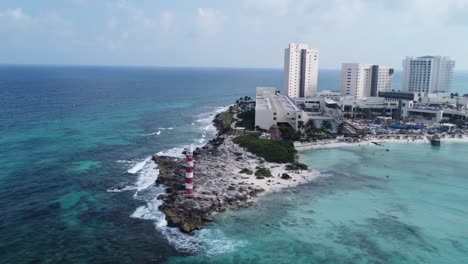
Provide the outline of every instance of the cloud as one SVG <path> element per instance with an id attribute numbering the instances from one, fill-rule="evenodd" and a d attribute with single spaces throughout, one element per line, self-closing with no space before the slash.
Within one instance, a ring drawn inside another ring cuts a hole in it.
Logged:
<path id="1" fill-rule="evenodd" d="M 170 31 L 174 26 L 176 18 L 175 14 L 171 12 L 165 11 L 161 13 L 160 18 L 160 22 L 161 26 L 164 31 Z"/>
<path id="2" fill-rule="evenodd" d="M 244 7 L 251 10 L 264 13 L 263 12 L 275 15 L 279 15 L 280 16 L 285 15 L 288 13 L 289 7 L 291 3 L 291 0 L 245 0 L 244 3 Z"/>
<path id="3" fill-rule="evenodd" d="M 224 17 L 222 16 L 220 12 L 214 9 L 208 8 L 198 8 L 197 11 L 197 15 L 196 20 L 199 30 L 201 34 L 209 37 L 213 37 L 215 36 L 220 32 L 221 28 L 221 23 Z"/>
<path id="4" fill-rule="evenodd" d="M 19 22 L 23 23 L 25 22 L 27 23 L 32 22 L 33 18 L 29 15 L 23 12 L 22 8 L 18 8 L 10 9 L 10 8 L 3 12 L 0 12 L 0 19 L 6 19 L 7 21 L 14 22 Z"/>

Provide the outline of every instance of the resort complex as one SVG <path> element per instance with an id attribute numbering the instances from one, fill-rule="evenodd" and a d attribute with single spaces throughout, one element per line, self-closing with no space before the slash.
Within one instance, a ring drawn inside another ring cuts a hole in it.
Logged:
<path id="1" fill-rule="evenodd" d="M 256 91 L 255 126 L 259 130 L 271 131 L 280 126 L 288 126 L 297 131 L 301 140 L 310 140 L 306 132 L 310 126 L 327 128 L 321 137 L 333 134 L 347 135 L 354 138 L 369 134 L 414 132 L 423 133 L 439 133 L 463 134 L 468 125 L 468 95 L 462 96 L 450 93 L 455 62 L 448 57 L 428 56 L 414 58 L 409 56 L 403 61 L 404 71 L 404 80 L 402 92 L 392 90 L 394 70 L 393 66 L 355 63 L 343 63 L 341 75 L 341 91 L 317 90 L 318 60 L 318 50 L 308 48 L 307 44 L 291 43 L 285 51 L 284 71 L 285 79 L 285 94 L 281 94 L 278 88 L 270 87 L 258 87 Z"/>

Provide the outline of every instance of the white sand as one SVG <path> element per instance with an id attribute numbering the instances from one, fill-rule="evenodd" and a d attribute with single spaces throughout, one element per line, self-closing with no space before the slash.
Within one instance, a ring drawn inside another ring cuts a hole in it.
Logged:
<path id="1" fill-rule="evenodd" d="M 316 149 L 324 149 L 344 147 L 352 147 L 370 145 L 375 145 L 371 142 L 382 144 L 407 143 L 425 143 L 429 144 L 430 142 L 425 134 L 421 139 L 412 138 L 404 139 L 405 138 L 397 139 L 372 139 L 364 140 L 360 142 L 346 143 L 348 142 L 340 142 L 336 140 L 328 140 L 317 143 L 319 144 L 305 143 L 295 143 L 295 147 L 298 151 L 302 151 Z M 441 143 L 447 142 L 453 142 L 468 143 L 468 137 L 464 136 L 463 138 L 450 138 L 446 137 L 441 139 Z"/>
<path id="2" fill-rule="evenodd" d="M 265 190 L 265 193 L 278 191 L 282 189 L 295 186 L 309 182 L 315 179 L 319 176 L 319 172 L 311 170 L 289 171 L 285 169 L 286 164 L 280 164 L 267 162 L 261 163 L 258 157 L 251 153 L 246 151 L 236 144 L 232 142 L 232 138 L 228 138 L 220 148 L 241 153 L 244 159 L 240 162 L 233 160 L 227 161 L 225 162 L 226 170 L 230 171 L 238 175 L 239 181 L 243 181 L 250 185 L 259 187 Z M 263 179 L 257 179 L 255 175 L 239 174 L 240 169 L 247 168 L 254 172 L 255 172 L 257 166 L 267 168 L 271 171 L 272 177 L 267 177 Z M 292 179 L 281 179 L 282 173 L 287 173 Z"/>
<path id="3" fill-rule="evenodd" d="M 281 164 L 265 162 L 261 162 L 258 157 L 232 142 L 233 137 L 228 137 L 219 149 L 231 154 L 222 157 L 227 160 L 219 160 L 213 159 L 212 162 L 219 164 L 223 164 L 223 170 L 228 172 L 233 176 L 229 176 L 229 181 L 223 184 L 238 184 L 243 182 L 252 187 L 259 187 L 265 190 L 264 194 L 279 191 L 286 188 L 292 187 L 310 182 L 316 179 L 320 176 L 319 172 L 312 169 L 297 171 L 289 171 L 285 169 L 286 164 Z M 406 143 L 422 143 L 429 144 L 428 138 L 424 135 L 419 139 L 414 138 L 404 139 L 370 139 L 355 143 L 338 142 L 337 140 L 330 140 L 324 141 L 318 144 L 302 143 L 296 143 L 295 146 L 298 151 L 314 149 L 323 149 L 343 147 L 354 147 L 368 145 L 374 145 L 372 141 L 381 144 Z M 262 179 L 257 179 L 255 175 L 240 174 L 240 169 L 247 168 L 254 172 L 257 166 L 270 169 L 272 176 Z M 442 144 L 445 142 L 461 142 L 468 143 L 468 137 L 464 136 L 463 138 L 441 138 Z M 232 153 L 241 153 L 242 160 L 238 161 Z M 281 179 L 282 173 L 286 173 L 291 176 L 291 179 Z"/>

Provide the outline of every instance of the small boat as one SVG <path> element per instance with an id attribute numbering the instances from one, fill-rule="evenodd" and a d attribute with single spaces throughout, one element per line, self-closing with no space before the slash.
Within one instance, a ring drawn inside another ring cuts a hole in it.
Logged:
<path id="1" fill-rule="evenodd" d="M 437 135 L 435 135 L 430 138 L 430 142 L 432 146 L 440 146 L 441 142 L 440 137 Z"/>

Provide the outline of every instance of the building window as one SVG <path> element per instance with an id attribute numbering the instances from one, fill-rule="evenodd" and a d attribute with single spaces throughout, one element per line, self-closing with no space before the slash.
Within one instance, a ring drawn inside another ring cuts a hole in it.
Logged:
<path id="1" fill-rule="evenodd" d="M 273 117 L 273 120 L 276 120 L 276 117 Z"/>

